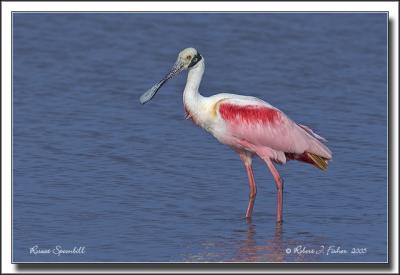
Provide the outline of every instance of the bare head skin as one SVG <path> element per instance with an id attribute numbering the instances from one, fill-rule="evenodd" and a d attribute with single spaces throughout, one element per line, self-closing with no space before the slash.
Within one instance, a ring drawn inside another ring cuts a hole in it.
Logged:
<path id="1" fill-rule="evenodd" d="M 188 68 L 193 66 L 200 60 L 197 60 L 198 56 L 197 57 L 198 53 L 197 50 L 194 48 L 186 48 L 180 52 L 178 56 L 177 61 L 178 62 L 184 66 L 184 69 L 188 69 Z"/>

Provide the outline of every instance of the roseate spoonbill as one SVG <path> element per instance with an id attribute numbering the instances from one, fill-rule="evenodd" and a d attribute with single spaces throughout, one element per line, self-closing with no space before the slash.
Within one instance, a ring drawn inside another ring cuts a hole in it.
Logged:
<path id="1" fill-rule="evenodd" d="M 165 82 L 184 70 L 188 69 L 188 76 L 183 95 L 183 100 L 186 117 L 210 133 L 220 142 L 229 146 L 238 153 L 244 164 L 247 174 L 250 188 L 249 201 L 246 213 L 246 218 L 251 218 L 257 190 L 252 168 L 252 158 L 255 154 L 266 163 L 275 181 L 277 193 L 276 222 L 282 223 L 283 181 L 273 163 L 284 164 L 288 160 L 297 160 L 312 164 L 322 170 L 327 169 L 328 162 L 332 157 L 332 152 L 321 142 L 326 140 L 312 131 L 309 127 L 296 123 L 281 111 L 268 103 L 255 97 L 224 93 L 208 97 L 202 96 L 199 92 L 199 87 L 205 68 L 204 59 L 195 48 L 186 48 L 180 52 L 174 65 L 168 74 L 159 82 L 141 96 L 139 101 L 143 104 L 151 100 Z"/>

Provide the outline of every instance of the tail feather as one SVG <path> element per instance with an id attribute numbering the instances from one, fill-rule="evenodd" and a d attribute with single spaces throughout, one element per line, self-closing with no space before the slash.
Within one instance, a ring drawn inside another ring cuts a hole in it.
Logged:
<path id="1" fill-rule="evenodd" d="M 286 158 L 290 160 L 296 160 L 308 163 L 322 170 L 326 170 L 328 167 L 328 163 L 329 159 L 310 152 L 304 152 L 303 154 L 287 153 L 285 153 Z"/>
<path id="2" fill-rule="evenodd" d="M 305 162 L 313 165 L 318 168 L 322 170 L 326 170 L 328 166 L 328 162 L 332 157 L 332 153 L 330 150 L 323 142 L 327 142 L 325 139 L 314 132 L 308 127 L 304 125 L 297 124 L 302 133 L 306 144 L 303 153 L 297 154 L 299 153 L 291 153 L 285 152 L 285 156 L 289 159 L 297 160 Z"/>
<path id="3" fill-rule="evenodd" d="M 332 157 L 332 153 L 330 150 L 323 142 L 327 142 L 325 139 L 314 132 L 308 127 L 304 125 L 298 124 L 297 124 L 308 136 L 307 141 L 309 144 L 308 148 L 305 150 L 315 155 L 319 156 L 329 161 Z"/>
<path id="4" fill-rule="evenodd" d="M 328 159 L 325 158 L 309 152 L 306 152 L 307 157 L 312 161 L 315 166 L 322 170 L 326 170 L 328 166 Z"/>

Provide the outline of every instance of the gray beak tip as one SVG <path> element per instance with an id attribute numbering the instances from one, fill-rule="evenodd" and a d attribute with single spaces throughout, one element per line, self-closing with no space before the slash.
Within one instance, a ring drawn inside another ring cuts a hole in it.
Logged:
<path id="1" fill-rule="evenodd" d="M 139 100 L 141 105 L 143 105 L 148 101 L 144 99 L 142 95 Z"/>
<path id="2" fill-rule="evenodd" d="M 158 83 L 155 85 L 150 89 L 143 94 L 142 95 L 140 98 L 140 102 L 142 105 L 146 103 L 152 99 L 159 89 L 161 87 L 162 83 Z"/>

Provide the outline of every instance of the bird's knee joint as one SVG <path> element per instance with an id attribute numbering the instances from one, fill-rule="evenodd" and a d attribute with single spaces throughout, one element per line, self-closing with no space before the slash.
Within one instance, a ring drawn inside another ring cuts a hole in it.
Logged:
<path id="1" fill-rule="evenodd" d="M 276 184 L 276 188 L 279 192 L 280 190 L 283 191 L 284 187 L 284 183 L 283 179 L 278 180 L 280 181 L 280 182 Z"/>
<path id="2" fill-rule="evenodd" d="M 252 164 L 252 159 L 250 157 L 246 156 L 241 156 L 241 160 L 242 160 L 245 166 L 251 166 Z"/>
<path id="3" fill-rule="evenodd" d="M 256 197 L 257 192 L 251 192 L 249 195 L 249 199 L 252 200 L 254 200 Z"/>

